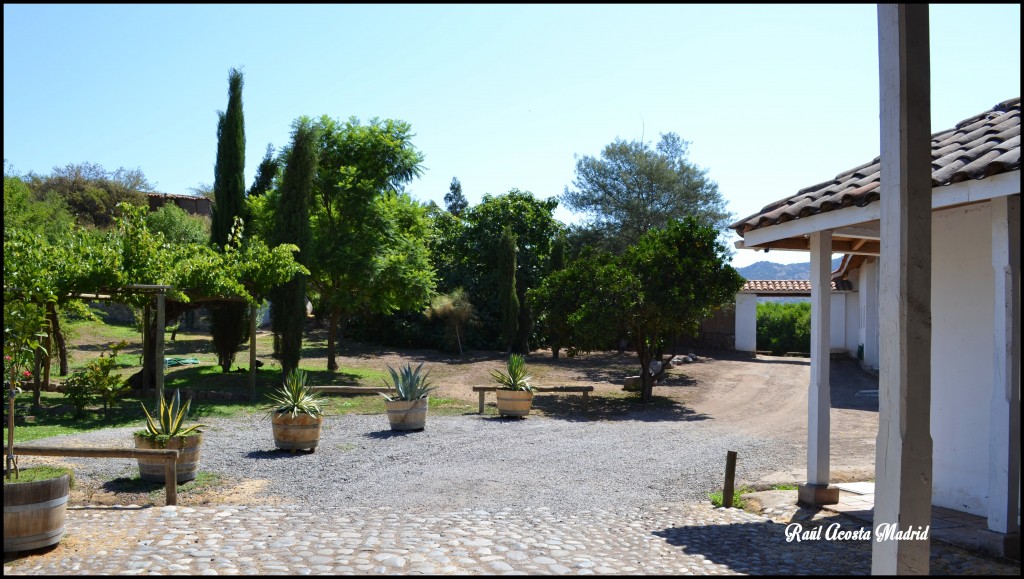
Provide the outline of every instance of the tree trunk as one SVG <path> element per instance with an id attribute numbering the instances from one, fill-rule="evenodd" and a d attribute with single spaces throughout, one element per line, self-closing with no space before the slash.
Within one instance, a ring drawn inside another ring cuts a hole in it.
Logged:
<path id="1" fill-rule="evenodd" d="M 34 352 L 33 373 L 32 377 L 33 399 L 32 408 L 35 412 L 41 409 L 41 378 L 40 376 L 43 363 L 43 356 L 40 350 L 36 349 Z"/>
<path id="2" fill-rule="evenodd" d="M 454 328 L 455 330 L 457 341 L 459 354 L 460 358 L 463 354 L 463 350 L 461 344 L 461 340 L 459 332 L 458 324 L 455 324 Z"/>
<path id="3" fill-rule="evenodd" d="M 47 326 L 47 332 L 44 346 L 46 353 L 44 363 L 43 388 L 49 390 L 51 368 L 53 355 L 52 348 L 54 341 L 53 337 L 54 331 L 54 320 L 56 317 L 56 313 L 54 304 L 48 302 L 47 307 L 47 318 L 50 323 Z"/>
<path id="4" fill-rule="evenodd" d="M 559 354 L 560 346 L 552 344 L 551 348 L 552 352 L 552 356 L 555 360 L 559 359 Z"/>
<path id="5" fill-rule="evenodd" d="M 52 321 L 53 325 L 53 331 L 59 355 L 59 376 L 67 376 L 69 372 L 68 357 L 65 337 L 60 327 L 58 317 L 55 315 Z"/>
<path id="6" fill-rule="evenodd" d="M 653 384 L 654 380 L 649 368 L 653 357 L 652 349 L 639 338 L 637 346 L 637 352 L 640 362 L 641 367 L 640 371 L 641 385 L 641 402 L 647 403 L 651 401 L 653 396 Z"/>
<path id="7" fill-rule="evenodd" d="M 327 369 L 332 372 L 336 371 L 338 367 L 335 355 L 335 335 L 338 328 L 340 313 L 337 309 L 332 308 L 330 314 L 327 340 L 328 360 Z"/>

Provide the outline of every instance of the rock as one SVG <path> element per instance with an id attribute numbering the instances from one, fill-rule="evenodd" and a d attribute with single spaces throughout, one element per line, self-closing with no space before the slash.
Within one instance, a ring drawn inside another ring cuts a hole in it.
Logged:
<path id="1" fill-rule="evenodd" d="M 660 373 L 662 369 L 662 362 L 657 360 L 653 360 L 650 364 L 649 368 L 652 375 L 656 375 Z"/>
<path id="2" fill-rule="evenodd" d="M 631 392 L 639 392 L 642 385 L 640 376 L 631 376 L 625 378 L 623 390 Z"/>

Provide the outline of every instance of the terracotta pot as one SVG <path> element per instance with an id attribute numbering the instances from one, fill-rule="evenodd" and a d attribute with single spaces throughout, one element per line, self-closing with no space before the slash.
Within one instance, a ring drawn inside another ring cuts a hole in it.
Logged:
<path id="1" fill-rule="evenodd" d="M 202 433 L 193 433 L 185 436 L 176 436 L 169 439 L 166 446 L 159 446 L 154 440 L 138 434 L 134 435 L 135 448 L 142 449 L 156 449 L 163 448 L 181 450 L 176 465 L 176 477 L 178 483 L 188 482 L 196 478 L 200 460 L 200 448 L 202 440 Z M 165 461 L 160 458 L 137 458 L 141 480 L 165 483 Z"/>
<path id="2" fill-rule="evenodd" d="M 500 416 L 515 417 L 520 417 L 525 418 L 529 414 L 532 404 L 533 393 L 529 391 L 499 389 L 495 391 L 496 395 L 498 412 Z"/>
<path id="3" fill-rule="evenodd" d="M 289 412 L 279 412 L 272 415 L 272 425 L 275 447 L 279 449 L 292 450 L 309 450 L 314 451 L 320 439 L 323 420 L 323 415 L 313 417 L 305 413 L 298 414 L 293 418 Z"/>
<path id="4" fill-rule="evenodd" d="M 410 430 L 421 430 L 425 428 L 425 423 L 428 405 L 428 398 L 422 398 L 414 401 L 394 400 L 386 400 L 385 403 L 388 419 L 392 430 L 397 430 L 401 431 Z"/>
<path id="5" fill-rule="evenodd" d="M 59 542 L 65 530 L 65 515 L 70 492 L 70 475 L 64 474 L 56 478 L 29 482 L 4 482 L 4 510 L 3 517 L 4 553 L 29 550 L 53 545 Z"/>

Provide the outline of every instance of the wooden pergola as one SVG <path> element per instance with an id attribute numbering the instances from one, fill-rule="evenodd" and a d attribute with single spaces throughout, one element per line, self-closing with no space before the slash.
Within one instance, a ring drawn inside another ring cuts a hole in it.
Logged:
<path id="1" fill-rule="evenodd" d="M 74 299 L 121 302 L 121 296 L 130 295 L 150 295 L 155 299 L 155 303 L 148 303 L 145 307 L 143 319 L 143 342 L 142 347 L 145 354 L 148 345 L 146 341 L 146 329 L 149 324 L 151 309 L 155 307 L 155 361 L 164 360 L 164 335 L 166 327 L 166 294 L 173 286 L 159 285 L 131 284 L 117 288 L 104 289 L 98 292 L 72 294 L 66 297 Z M 256 324 L 257 307 L 250 304 L 249 377 L 249 394 L 251 402 L 256 400 Z M 149 382 L 149 371 L 155 371 L 154 379 L 157 403 L 164 398 L 164 363 L 156 363 L 152 369 L 147 366 L 144 355 L 142 396 L 145 396 L 146 386 Z M 190 296 L 190 303 L 245 302 L 244 298 L 236 297 L 228 297 Z"/>

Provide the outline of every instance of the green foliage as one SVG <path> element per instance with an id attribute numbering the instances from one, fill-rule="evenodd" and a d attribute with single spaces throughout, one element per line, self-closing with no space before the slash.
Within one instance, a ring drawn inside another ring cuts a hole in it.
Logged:
<path id="1" fill-rule="evenodd" d="M 24 177 L 36 200 L 58 201 L 73 214 L 81 226 L 104 228 L 111 226 L 121 204 L 127 204 L 140 207 L 148 207 L 147 193 L 154 190 L 141 171 L 121 168 L 111 173 L 98 164 L 83 163 L 78 165 L 70 164 L 62 168 L 55 167 L 49 176 L 42 176 L 30 173 Z"/>
<path id="2" fill-rule="evenodd" d="M 756 490 L 746 485 L 734 489 L 732 508 L 744 509 L 746 505 L 746 501 L 742 498 L 742 494 L 747 494 L 755 491 Z M 708 493 L 708 496 L 713 506 L 720 509 L 723 505 L 724 490 L 719 490 Z"/>
<path id="3" fill-rule="evenodd" d="M 311 270 L 310 284 L 319 298 L 319 307 L 330 315 L 328 350 L 328 369 L 336 369 L 334 338 L 340 325 L 356 314 L 389 313 L 404 310 L 422 310 L 434 289 L 434 273 L 426 246 L 430 225 L 425 208 L 401 191 L 405 184 L 421 174 L 423 155 L 412 145 L 410 124 L 401 121 L 372 119 L 366 126 L 353 117 L 343 124 L 324 116 L 315 124 L 320 138 L 319 159 L 314 186 L 314 202 L 311 208 L 313 239 L 308 262 Z"/>
<path id="4" fill-rule="evenodd" d="M 244 181 L 245 149 L 244 117 L 242 99 L 243 75 L 238 69 L 230 69 L 229 74 L 228 103 L 226 112 L 219 112 L 217 132 L 218 143 L 215 167 L 214 193 L 215 199 L 212 210 L 211 243 L 226 251 L 232 241 L 241 237 L 241 225 L 239 218 L 245 221 L 245 185 Z M 211 309 L 210 329 L 219 364 L 224 372 L 229 372 L 239 346 L 247 339 L 249 327 L 248 308 L 243 304 L 225 304 Z"/>
<path id="5" fill-rule="evenodd" d="M 457 178 L 453 176 L 449 192 L 445 194 L 444 199 L 447 211 L 451 214 L 457 217 L 467 210 L 469 204 L 467 199 L 463 193 L 461 184 Z"/>
<path id="6" fill-rule="evenodd" d="M 161 398 L 157 421 L 153 419 L 143 403 L 142 406 L 146 419 L 147 430 L 139 434 L 155 439 L 171 438 L 177 436 L 186 436 L 199 428 L 208 426 L 203 424 L 184 427 L 184 421 L 188 414 L 192 400 L 188 400 L 183 407 L 180 401 L 180 391 L 176 389 L 173 398 L 169 404 L 165 398 Z"/>
<path id="7" fill-rule="evenodd" d="M 537 337 L 532 335 L 533 319 L 526 296 L 528 290 L 539 285 L 547 273 L 552 241 L 559 235 L 563 227 L 553 216 L 559 202 L 553 198 L 543 200 L 535 198 L 530 192 L 513 189 L 506 194 L 498 196 L 484 195 L 483 200 L 466 213 L 466 226 L 453 250 L 465 256 L 463 269 L 455 271 L 463 286 L 472 295 L 482 327 L 482 346 L 488 348 L 507 348 L 508 342 L 502 339 L 503 322 L 507 300 L 498 291 L 508 274 L 495 266 L 495 248 L 499 247 L 505 228 L 509 229 L 516 239 L 515 288 L 519 308 L 513 350 L 526 353 L 531 343 L 537 343 Z"/>
<path id="8" fill-rule="evenodd" d="M 307 383 L 307 374 L 303 370 L 296 368 L 287 375 L 280 388 L 269 396 L 272 405 L 268 412 L 267 416 L 271 418 L 274 414 L 287 413 L 294 419 L 299 413 L 304 413 L 312 417 L 316 417 L 323 414 L 321 406 L 323 401 L 320 395 L 312 390 L 312 385 Z"/>
<path id="9" fill-rule="evenodd" d="M 3 215 L 5 231 L 18 229 L 27 232 L 40 234 L 44 238 L 51 241 L 75 227 L 75 219 L 60 196 L 54 193 L 47 194 L 41 199 L 33 194 L 26 183 L 18 177 L 4 175 Z"/>
<path id="10" fill-rule="evenodd" d="M 184 244 L 205 245 L 209 237 L 210 222 L 207 217 L 196 215 L 191 215 L 183 209 L 172 203 L 166 203 L 158 209 L 146 215 L 145 220 L 149 231 L 162 234 L 166 242 L 175 245 Z"/>
<path id="11" fill-rule="evenodd" d="M 507 227 L 501 236 L 497 250 L 496 269 L 498 276 L 498 294 L 501 307 L 501 338 L 507 352 L 512 349 L 516 334 L 519 315 L 519 302 L 516 285 L 516 262 L 517 252 L 515 235 Z"/>
<path id="12" fill-rule="evenodd" d="M 414 369 L 408 363 L 397 372 L 388 365 L 387 368 L 391 377 L 391 382 L 384 381 L 385 385 L 389 387 L 394 393 L 393 397 L 382 393 L 380 394 L 390 401 L 414 401 L 426 397 L 431 391 L 436 389 L 429 380 L 429 371 L 421 375 L 420 372 L 423 366 L 422 362 Z"/>
<path id="13" fill-rule="evenodd" d="M 84 369 L 74 372 L 65 382 L 65 395 L 69 401 L 76 409 L 76 416 L 80 416 L 85 407 L 95 402 L 100 402 L 103 407 L 105 418 L 109 418 L 110 407 L 130 389 L 120 375 L 113 373 L 117 366 L 117 356 L 120 350 L 127 346 L 126 340 L 110 346 L 109 351 L 100 353 L 100 357 L 87 363 Z"/>
<path id="14" fill-rule="evenodd" d="M 759 302 L 757 306 L 757 349 L 770 351 L 775 355 L 782 355 L 788 352 L 810 352 L 810 326 L 811 306 L 809 302 L 784 303 L 774 302 Z"/>
<path id="15" fill-rule="evenodd" d="M 297 262 L 305 264 L 312 237 L 309 220 L 309 208 L 318 155 L 316 130 L 308 118 L 302 117 L 293 124 L 292 143 L 288 154 L 274 216 L 272 235 L 275 242 L 292 244 L 299 248 Z M 272 308 L 271 317 L 273 331 L 280 336 L 280 358 L 283 373 L 287 375 L 299 365 L 303 332 L 306 318 L 306 275 L 299 274 L 271 291 Z"/>
<path id="16" fill-rule="evenodd" d="M 654 149 L 648 142 L 616 140 L 604 148 L 600 158 L 586 156 L 577 159 L 574 190 L 565 189 L 562 199 L 570 209 L 592 215 L 588 229 L 597 232 L 603 249 L 619 255 L 630 247 L 647 231 L 667 226 L 669 222 L 682 216 L 695 216 L 718 231 L 726 227 L 730 216 L 716 183 L 707 177 L 707 171 L 687 161 L 688 142 L 671 132 L 663 135 Z"/>
<path id="17" fill-rule="evenodd" d="M 531 377 L 528 373 L 524 357 L 519 354 L 511 354 L 506 365 L 506 372 L 494 371 L 491 372 L 492 379 L 503 389 L 534 392 L 534 388 L 530 383 Z"/>
<path id="18" fill-rule="evenodd" d="M 606 348 L 618 337 L 627 336 L 632 343 L 639 358 L 643 401 L 650 401 L 653 378 L 649 371 L 651 361 L 661 356 L 665 339 L 677 332 L 696 332 L 700 322 L 718 308 L 732 301 L 744 280 L 728 263 L 727 249 L 717 238 L 717 230 L 693 217 L 671 222 L 663 229 L 654 229 L 645 234 L 620 257 L 604 254 L 577 259 L 564 270 L 552 274 L 533 295 L 536 302 L 557 326 L 559 319 L 566 319 L 572 347 L 582 350 Z"/>

